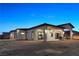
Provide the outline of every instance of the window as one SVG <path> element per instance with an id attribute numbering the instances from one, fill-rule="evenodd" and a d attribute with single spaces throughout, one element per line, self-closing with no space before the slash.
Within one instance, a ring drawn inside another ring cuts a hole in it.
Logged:
<path id="1" fill-rule="evenodd" d="M 43 33 L 42 32 L 38 32 L 38 40 L 44 39 L 43 38 Z"/>
<path id="2" fill-rule="evenodd" d="M 51 33 L 51 37 L 53 37 L 53 33 Z"/>

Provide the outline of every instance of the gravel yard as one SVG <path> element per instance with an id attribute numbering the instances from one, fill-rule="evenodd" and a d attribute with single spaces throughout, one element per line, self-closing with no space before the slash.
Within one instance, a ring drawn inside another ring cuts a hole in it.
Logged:
<path id="1" fill-rule="evenodd" d="M 39 41 L 18 41 L 4 40 L 5 41 L 1 40 L 0 41 L 0 55 L 3 56 L 79 56 L 79 40 L 71 40 L 57 41 L 51 41 L 47 42 Z"/>

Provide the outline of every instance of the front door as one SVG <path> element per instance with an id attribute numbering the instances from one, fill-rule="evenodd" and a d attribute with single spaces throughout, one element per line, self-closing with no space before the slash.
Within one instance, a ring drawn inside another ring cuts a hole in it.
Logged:
<path id="1" fill-rule="evenodd" d="M 55 39 L 58 40 L 62 40 L 61 33 L 56 33 L 55 35 Z"/>

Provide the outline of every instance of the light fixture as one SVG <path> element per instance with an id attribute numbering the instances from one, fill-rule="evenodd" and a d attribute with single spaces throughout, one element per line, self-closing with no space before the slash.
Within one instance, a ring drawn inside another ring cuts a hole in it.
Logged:
<path id="1" fill-rule="evenodd" d="M 17 30 L 17 32 L 18 34 L 20 30 Z"/>
<path id="2" fill-rule="evenodd" d="M 25 34 L 23 31 L 21 34 Z"/>
<path id="3" fill-rule="evenodd" d="M 63 34 L 65 33 L 64 31 Z"/>
<path id="4" fill-rule="evenodd" d="M 45 33 L 49 32 L 47 31 L 49 30 L 45 30 Z"/>
<path id="5" fill-rule="evenodd" d="M 10 35 L 13 36 L 12 32 Z"/>

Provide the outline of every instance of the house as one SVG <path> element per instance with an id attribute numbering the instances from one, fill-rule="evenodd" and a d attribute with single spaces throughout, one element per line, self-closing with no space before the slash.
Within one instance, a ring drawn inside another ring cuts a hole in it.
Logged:
<path id="1" fill-rule="evenodd" d="M 73 37 L 72 38 L 76 40 L 78 39 L 79 41 L 79 32 L 77 31 L 72 30 L 73 34 Z M 67 31 L 65 33 L 67 39 L 70 39 L 69 35 L 70 33 L 71 32 Z"/>
<path id="2" fill-rule="evenodd" d="M 27 39 L 27 29 L 25 28 L 22 29 L 18 28 L 18 29 L 10 31 L 10 39 L 12 40 L 16 40 L 14 39 L 18 40 Z"/>
<path id="3" fill-rule="evenodd" d="M 79 40 L 79 32 L 77 31 L 73 31 L 73 39 L 78 40 Z"/>
<path id="4" fill-rule="evenodd" d="M 4 33 L 0 34 L 0 39 L 10 39 L 10 33 L 8 32 L 2 32 Z"/>
<path id="5" fill-rule="evenodd" d="M 0 39 L 4 38 L 3 37 L 3 35 L 0 35 Z"/>
<path id="6" fill-rule="evenodd" d="M 38 40 L 51 41 L 64 40 L 64 36 L 65 38 L 66 36 L 65 40 L 67 38 L 68 35 L 69 37 L 71 40 L 73 36 L 72 28 L 73 30 L 74 26 L 70 23 L 63 24 L 59 25 L 55 25 L 44 23 L 45 24 L 38 25 L 31 28 L 20 28 L 10 31 L 10 39 L 13 40 Z M 69 31 L 69 34 L 67 35 L 66 33 L 64 32 Z"/>
<path id="7" fill-rule="evenodd" d="M 8 32 L 3 32 L 1 36 L 2 36 L 2 39 L 9 39 L 10 35 L 10 33 Z"/>

